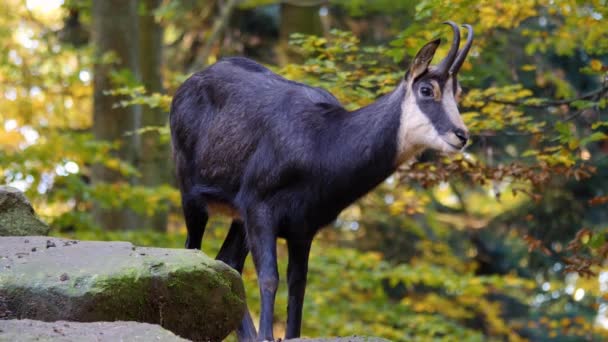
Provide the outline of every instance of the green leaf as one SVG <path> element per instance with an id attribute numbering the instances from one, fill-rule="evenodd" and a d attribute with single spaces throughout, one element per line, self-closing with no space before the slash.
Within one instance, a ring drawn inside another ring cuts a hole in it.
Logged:
<path id="1" fill-rule="evenodd" d="M 594 123 L 593 123 L 591 127 L 594 130 L 601 127 L 608 127 L 608 121 L 599 121 Z"/>
<path id="2" fill-rule="evenodd" d="M 592 142 L 594 142 L 604 140 L 608 138 L 608 135 L 602 132 L 594 132 L 589 136 L 585 138 L 581 139 L 580 144 L 584 146 Z"/>
<path id="3" fill-rule="evenodd" d="M 597 103 L 593 101 L 583 100 L 577 100 L 571 103 L 572 106 L 578 109 L 585 109 L 594 107 L 596 104 Z"/>
<path id="4" fill-rule="evenodd" d="M 594 234 L 590 240 L 589 242 L 589 246 L 593 248 L 598 248 L 602 246 L 605 242 L 605 235 L 602 233 L 598 234 Z"/>

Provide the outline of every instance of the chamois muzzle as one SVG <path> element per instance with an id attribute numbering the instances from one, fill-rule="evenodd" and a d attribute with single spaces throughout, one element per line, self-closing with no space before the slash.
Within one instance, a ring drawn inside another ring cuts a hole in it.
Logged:
<path id="1" fill-rule="evenodd" d="M 460 143 L 460 148 L 462 148 L 467 144 L 469 137 L 469 136 L 468 132 L 462 129 L 458 128 L 459 129 L 455 129 L 453 133 L 458 139 Z"/>

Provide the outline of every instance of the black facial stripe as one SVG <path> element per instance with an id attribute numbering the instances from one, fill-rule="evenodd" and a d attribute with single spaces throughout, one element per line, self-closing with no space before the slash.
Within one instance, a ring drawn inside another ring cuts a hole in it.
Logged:
<path id="1" fill-rule="evenodd" d="M 454 74 L 452 80 L 453 94 L 452 92 L 453 96 L 456 96 L 458 89 L 458 82 L 456 76 L 456 74 Z"/>
<path id="2" fill-rule="evenodd" d="M 458 128 L 453 122 L 443 106 L 443 102 L 430 98 L 423 98 L 420 94 L 419 90 L 422 85 L 432 87 L 431 80 L 436 81 L 442 92 L 443 96 L 445 96 L 445 89 L 448 84 L 449 76 L 439 75 L 433 72 L 435 70 L 429 70 L 429 72 L 417 79 L 412 86 L 416 102 L 422 113 L 424 113 L 440 135 L 445 134 Z M 451 84 L 453 89 L 452 96 L 455 96 L 458 84 L 455 75 L 453 75 Z"/>
<path id="3" fill-rule="evenodd" d="M 432 98 L 423 98 L 419 93 L 420 84 L 414 86 L 415 91 L 414 92 L 416 103 L 422 113 L 427 116 L 427 117 L 437 132 L 441 135 L 445 134 L 457 128 L 450 118 L 443 105 L 442 101 L 437 101 Z"/>
<path id="4" fill-rule="evenodd" d="M 451 120 L 447 113 L 443 107 L 442 103 L 432 100 L 424 100 L 417 97 L 416 102 L 422 113 L 427 116 L 427 117 L 432 124 L 436 131 L 441 135 L 445 134 L 456 129 L 456 126 Z"/>

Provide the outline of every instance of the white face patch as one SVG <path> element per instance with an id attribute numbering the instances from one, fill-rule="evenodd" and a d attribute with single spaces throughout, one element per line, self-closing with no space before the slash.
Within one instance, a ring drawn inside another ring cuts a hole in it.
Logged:
<path id="1" fill-rule="evenodd" d="M 456 127 L 461 129 L 466 132 L 467 129 L 463 121 L 457 106 L 455 95 L 457 95 L 453 93 L 453 84 L 454 80 L 451 76 L 446 82 L 444 89 L 444 95 L 442 98 L 442 105 L 447 115 L 450 120 Z M 441 137 L 449 142 L 454 145 L 460 145 L 459 139 L 452 132 L 448 132 Z"/>
<path id="2" fill-rule="evenodd" d="M 416 98 L 411 90 L 406 93 L 406 95 L 401 106 L 401 114 L 398 132 L 398 138 L 396 164 L 399 165 L 410 159 L 425 149 L 442 143 L 443 141 L 439 136 L 428 117 L 421 111 L 416 102 Z M 411 85 L 408 85 L 408 90 L 411 89 Z"/>
<path id="3" fill-rule="evenodd" d="M 451 145 L 459 146 L 460 142 L 453 132 L 448 132 L 442 135 L 439 134 L 427 116 L 420 109 L 416 101 L 416 97 L 412 89 L 412 84 L 408 83 L 406 86 L 408 90 L 402 103 L 401 108 L 401 116 L 399 125 L 396 164 L 399 165 L 410 159 L 419 153 L 426 149 L 432 149 L 447 153 L 453 153 L 460 150 Z M 466 131 L 466 128 L 460 116 L 453 93 L 452 82 L 451 77 L 446 83 L 441 101 L 443 107 L 449 118 L 454 125 Z"/>

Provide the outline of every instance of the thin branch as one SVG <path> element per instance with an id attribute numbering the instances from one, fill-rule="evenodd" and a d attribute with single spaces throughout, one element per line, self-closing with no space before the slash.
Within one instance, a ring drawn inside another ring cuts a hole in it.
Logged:
<path id="1" fill-rule="evenodd" d="M 525 101 L 511 101 L 503 100 L 492 98 L 486 98 L 485 101 L 495 103 L 507 105 L 520 106 L 532 108 L 543 108 L 564 105 L 569 105 L 577 101 L 583 100 L 587 100 L 601 97 L 604 93 L 608 92 L 608 85 L 603 85 L 602 87 L 594 91 L 584 95 L 577 97 L 569 99 L 549 101 L 547 100 L 541 103 L 537 104 L 526 103 Z"/>
<path id="2" fill-rule="evenodd" d="M 488 131 L 476 133 L 471 134 L 474 136 L 485 137 L 493 137 L 501 135 L 512 136 L 531 136 L 544 132 L 544 130 L 539 130 L 541 131 L 532 132 L 528 132 L 506 131 Z"/>
<path id="3" fill-rule="evenodd" d="M 207 38 L 207 40 L 197 58 L 190 69 L 191 71 L 195 71 L 207 65 L 207 61 L 210 54 L 211 54 L 211 50 L 216 41 L 224 30 L 228 23 L 231 14 L 233 10 L 242 0 L 227 0 L 226 4 L 221 7 L 219 15 L 216 19 L 213 25 L 210 33 Z"/>
<path id="4" fill-rule="evenodd" d="M 583 110 L 579 110 L 565 118 L 563 121 L 570 121 L 578 117 L 584 113 L 584 111 Z"/>

